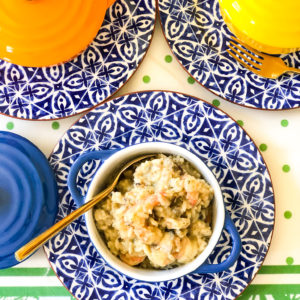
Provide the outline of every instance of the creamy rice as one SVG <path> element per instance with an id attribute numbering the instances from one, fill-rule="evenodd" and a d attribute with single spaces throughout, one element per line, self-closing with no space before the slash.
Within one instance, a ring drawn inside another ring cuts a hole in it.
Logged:
<path id="1" fill-rule="evenodd" d="M 112 253 L 131 266 L 137 266 L 145 268 L 168 268 L 184 264 L 191 261 L 204 250 L 212 233 L 210 222 L 211 202 L 213 198 L 213 191 L 211 187 L 191 165 L 181 157 L 159 155 L 158 157 L 141 162 L 124 172 L 124 176 L 120 180 L 112 193 L 94 208 L 94 217 L 97 228 L 104 238 L 108 247 Z"/>

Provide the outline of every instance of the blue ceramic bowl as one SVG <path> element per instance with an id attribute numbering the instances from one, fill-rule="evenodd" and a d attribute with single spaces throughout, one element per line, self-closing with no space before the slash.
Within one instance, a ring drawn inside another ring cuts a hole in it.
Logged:
<path id="1" fill-rule="evenodd" d="M 57 211 L 57 185 L 52 171 L 45 156 L 38 148 L 25 138 L 9 132 L 0 131 L 0 232 L 0 269 L 10 267 L 18 263 L 14 256 L 14 254 L 18 249 L 52 225 L 54 222 Z"/>
<path id="2" fill-rule="evenodd" d="M 151 282 L 156 282 L 174 279 L 190 273 L 211 273 L 220 272 L 226 270 L 235 263 L 240 253 L 241 245 L 240 237 L 236 229 L 234 224 L 226 211 L 220 186 L 213 174 L 200 158 L 189 151 L 181 147 L 172 144 L 160 142 L 149 142 L 132 146 L 119 150 L 97 151 L 89 152 L 80 156 L 72 166 L 68 178 L 68 184 L 72 197 L 76 202 L 79 207 L 105 188 L 107 179 L 120 168 L 120 166 L 136 157 L 146 154 L 159 153 L 178 155 L 190 162 L 202 175 L 209 184 L 213 187 L 214 191 L 212 222 L 213 232 L 207 246 L 202 253 L 197 256 L 194 260 L 184 265 L 168 270 L 149 270 L 132 267 L 123 262 L 112 254 L 106 245 L 99 233 L 94 222 L 92 210 L 88 211 L 85 216 L 89 235 L 91 240 L 101 256 L 115 269 L 128 276 L 136 279 Z M 84 163 L 92 159 L 100 159 L 105 161 L 97 171 L 89 187 L 86 198 L 82 196 L 78 189 L 76 181 L 77 175 Z M 217 244 L 221 234 L 224 229 L 228 231 L 231 237 L 232 243 L 232 247 L 230 255 L 219 264 L 211 264 L 207 263 L 207 259 Z"/>

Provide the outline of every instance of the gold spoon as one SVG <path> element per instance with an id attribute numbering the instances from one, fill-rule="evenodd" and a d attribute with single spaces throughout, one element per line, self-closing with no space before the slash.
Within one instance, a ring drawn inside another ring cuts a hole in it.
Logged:
<path id="1" fill-rule="evenodd" d="M 58 222 L 41 234 L 23 246 L 15 252 L 15 256 L 16 260 L 20 262 L 26 258 L 30 255 L 41 246 L 63 229 L 80 216 L 89 210 L 101 200 L 106 197 L 110 193 L 111 193 L 118 181 L 121 174 L 129 167 L 133 164 L 137 162 L 146 158 L 154 156 L 156 154 L 150 154 L 138 157 L 125 164 L 118 173 L 111 184 L 105 189 L 99 193 L 83 205 L 74 211 Z"/>

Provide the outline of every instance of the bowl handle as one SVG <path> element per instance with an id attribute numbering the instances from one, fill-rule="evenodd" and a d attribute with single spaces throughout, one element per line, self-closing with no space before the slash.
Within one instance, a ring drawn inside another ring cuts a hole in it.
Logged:
<path id="1" fill-rule="evenodd" d="M 241 249 L 241 242 L 239 234 L 236 228 L 227 211 L 225 209 L 225 222 L 224 226 L 225 228 L 229 233 L 231 237 L 232 243 L 232 248 L 230 253 L 228 257 L 222 262 L 218 264 L 213 264 L 205 263 L 200 266 L 200 267 L 193 271 L 193 273 L 197 273 L 201 274 L 212 273 L 221 272 L 228 269 L 230 267 L 234 264 L 238 257 L 240 253 Z"/>
<path id="2" fill-rule="evenodd" d="M 94 159 L 101 160 L 105 160 L 113 154 L 119 150 L 120 149 L 115 149 L 113 150 L 105 150 L 88 152 L 83 154 L 79 156 L 73 165 L 71 166 L 67 181 L 68 187 L 70 191 L 72 197 L 75 201 L 75 202 L 78 207 L 82 205 L 83 205 L 85 197 L 82 195 L 78 189 L 76 181 L 79 172 L 83 165 L 88 161 Z"/>

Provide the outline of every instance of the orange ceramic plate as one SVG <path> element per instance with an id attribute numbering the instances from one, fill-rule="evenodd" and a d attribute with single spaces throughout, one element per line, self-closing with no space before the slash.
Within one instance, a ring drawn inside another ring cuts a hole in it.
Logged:
<path id="1" fill-rule="evenodd" d="M 88 46 L 94 38 L 100 28 L 104 18 L 107 7 L 113 0 L 7 0 L 0 0 L 0 58 L 10 62 L 24 66 L 33 67 L 39 67 L 53 65 L 67 61 L 76 56 Z"/>

